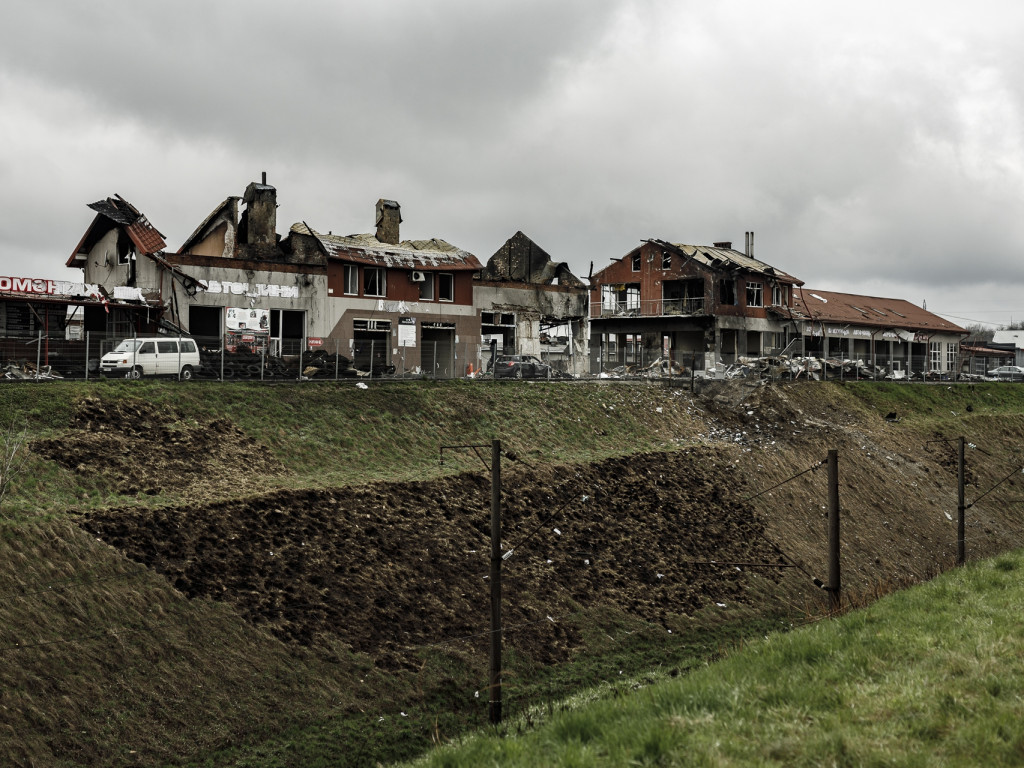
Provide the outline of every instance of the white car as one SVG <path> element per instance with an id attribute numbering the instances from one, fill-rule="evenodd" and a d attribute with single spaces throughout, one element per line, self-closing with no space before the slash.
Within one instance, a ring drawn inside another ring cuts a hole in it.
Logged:
<path id="1" fill-rule="evenodd" d="M 154 336 L 125 339 L 114 350 L 102 356 L 100 363 L 102 373 L 109 375 L 123 375 L 127 378 L 138 379 L 145 375 L 161 375 L 176 376 L 184 380 L 193 379 L 194 371 L 200 367 L 200 356 L 196 342 L 190 338 Z"/>
<path id="2" fill-rule="evenodd" d="M 1024 367 L 1011 365 L 1007 366 L 1001 366 L 989 371 L 987 375 L 1001 380 L 1020 381 L 1024 381 Z"/>

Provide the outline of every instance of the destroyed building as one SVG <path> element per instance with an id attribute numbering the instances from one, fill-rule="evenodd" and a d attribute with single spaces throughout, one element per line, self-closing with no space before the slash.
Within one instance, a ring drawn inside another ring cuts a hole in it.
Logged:
<path id="1" fill-rule="evenodd" d="M 214 209 L 168 260 L 201 282 L 202 289 L 188 298 L 180 307 L 172 307 L 192 336 L 213 339 L 226 337 L 229 347 L 245 346 L 274 355 L 296 354 L 305 348 L 307 338 L 323 334 L 330 319 L 324 302 L 327 280 L 326 259 L 321 254 L 293 248 L 293 243 L 277 235 L 277 189 L 267 183 L 265 173 L 261 181 L 250 183 L 242 196 L 229 196 Z M 239 215 L 239 202 L 244 206 Z"/>
<path id="2" fill-rule="evenodd" d="M 854 360 L 897 377 L 932 374 L 950 375 L 961 371 L 960 340 L 968 334 L 963 328 L 905 300 L 851 294 L 798 287 L 794 292 L 794 300 L 786 311 L 796 324 L 800 334 L 800 344 L 791 348 L 791 354 L 828 360 Z"/>
<path id="3" fill-rule="evenodd" d="M 66 263 L 67 267 L 81 271 L 83 283 L 93 300 L 82 305 L 82 325 L 84 332 L 123 336 L 154 331 L 158 329 L 176 331 L 181 328 L 180 319 L 173 313 L 164 312 L 167 305 L 177 306 L 177 298 L 195 294 L 200 287 L 198 282 L 166 260 L 164 237 L 137 208 L 119 195 L 88 205 L 97 213 Z"/>
<path id="4" fill-rule="evenodd" d="M 753 257 L 753 233 L 748 233 L 745 252 L 733 249 L 731 242 L 719 242 L 711 246 L 682 245 L 656 239 L 645 240 L 641 245 L 590 277 L 590 356 L 592 373 L 627 364 L 644 365 L 663 359 L 699 370 L 711 370 L 718 364 L 732 364 L 747 356 L 757 357 L 785 349 L 797 332 L 786 312 L 793 300 L 793 289 L 802 284 L 798 279 Z"/>
<path id="5" fill-rule="evenodd" d="M 550 255 L 519 230 L 499 248 L 480 272 L 473 286 L 473 300 L 480 313 L 480 336 L 485 349 L 493 349 L 495 353 L 536 355 L 560 371 L 575 374 L 585 373 L 587 368 L 586 344 L 588 292 L 585 284 L 574 275 L 565 262 L 555 262 Z"/>
<path id="6" fill-rule="evenodd" d="M 479 315 L 473 304 L 473 276 L 482 266 L 474 255 L 438 238 L 402 241 L 400 237 L 401 211 L 398 202 L 382 199 L 376 203 L 376 232 L 343 236 L 315 231 L 304 223 L 293 225 L 290 235 L 295 250 L 324 258 L 327 268 L 326 303 L 330 317 L 324 332 L 328 337 L 345 341 L 345 352 L 360 366 L 417 373 L 441 379 L 465 375 L 470 364 L 479 365 L 480 328 Z"/>

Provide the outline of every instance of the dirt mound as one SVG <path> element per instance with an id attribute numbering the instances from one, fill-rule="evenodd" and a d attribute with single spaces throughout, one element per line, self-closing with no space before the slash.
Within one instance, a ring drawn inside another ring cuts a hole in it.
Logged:
<path id="1" fill-rule="evenodd" d="M 471 635 L 474 644 L 487 647 L 488 608 L 490 478 L 466 474 L 432 481 L 277 494 L 257 498 L 153 510 L 125 509 L 91 513 L 83 521 L 84 528 L 166 576 L 183 593 L 231 602 L 254 624 L 264 626 L 285 641 L 317 648 L 340 640 L 389 668 L 411 663 L 410 648 Z M 516 549 L 503 564 L 506 626 L 511 644 L 544 663 L 563 659 L 581 640 L 564 618 L 581 608 L 609 606 L 653 622 L 667 623 L 672 617 L 742 601 L 755 575 L 740 563 L 780 562 L 778 552 L 762 537 L 763 527 L 754 510 L 738 500 L 731 465 L 713 448 L 619 458 L 591 465 L 507 471 L 503 485 L 503 547 Z M 757 569 L 756 579 L 778 579 L 776 569 Z"/>
<path id="2" fill-rule="evenodd" d="M 142 494 L 155 495 L 166 489 L 195 491 L 201 497 L 203 489 L 222 488 L 244 483 L 244 475 L 262 476 L 284 472 L 283 467 L 266 446 L 261 445 L 224 418 L 202 423 L 184 418 L 172 408 L 160 407 L 141 401 L 109 402 L 90 396 L 80 403 L 72 419 L 72 432 L 57 439 L 35 441 L 30 446 L 33 451 L 77 473 L 113 478 L 116 492 L 127 495 Z"/>

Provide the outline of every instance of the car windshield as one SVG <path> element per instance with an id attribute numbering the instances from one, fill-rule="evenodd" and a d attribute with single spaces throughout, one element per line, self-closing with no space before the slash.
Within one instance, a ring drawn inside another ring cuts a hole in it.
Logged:
<path id="1" fill-rule="evenodd" d="M 119 353 L 127 353 L 136 351 L 142 342 L 137 339 L 126 339 L 119 344 L 115 349 L 114 352 Z"/>

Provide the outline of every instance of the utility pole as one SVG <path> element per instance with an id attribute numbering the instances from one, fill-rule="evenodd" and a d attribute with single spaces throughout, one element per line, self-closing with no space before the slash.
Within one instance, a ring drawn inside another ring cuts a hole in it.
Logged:
<path id="1" fill-rule="evenodd" d="M 965 438 L 961 436 L 958 440 L 958 497 L 957 520 L 957 566 L 965 565 Z"/>
<path id="2" fill-rule="evenodd" d="M 494 439 L 491 446 L 491 475 L 492 479 L 491 496 L 491 528 L 490 597 L 491 605 L 489 721 L 493 724 L 500 724 L 502 713 L 501 666 L 502 639 L 501 604 L 501 567 L 502 557 L 500 545 L 501 531 L 500 468 L 501 440 Z"/>
<path id="3" fill-rule="evenodd" d="M 829 524 L 828 540 L 829 554 L 829 583 L 830 611 L 838 611 L 841 604 L 841 586 L 839 553 L 840 545 L 840 519 L 838 469 L 838 453 L 836 449 L 829 449 L 827 457 L 828 476 Z"/>
<path id="4" fill-rule="evenodd" d="M 501 489 L 500 472 L 501 440 L 493 439 L 490 445 L 462 445 L 440 446 L 441 464 L 443 463 L 444 450 L 468 449 L 473 451 L 491 473 L 490 564 L 490 637 L 489 660 L 490 664 L 489 693 L 489 721 L 493 724 L 500 724 L 502 717 L 502 690 L 501 679 L 502 675 L 501 656 L 502 648 L 501 591 Z M 489 466 L 478 450 L 487 448 L 491 448 L 491 460 Z"/>

